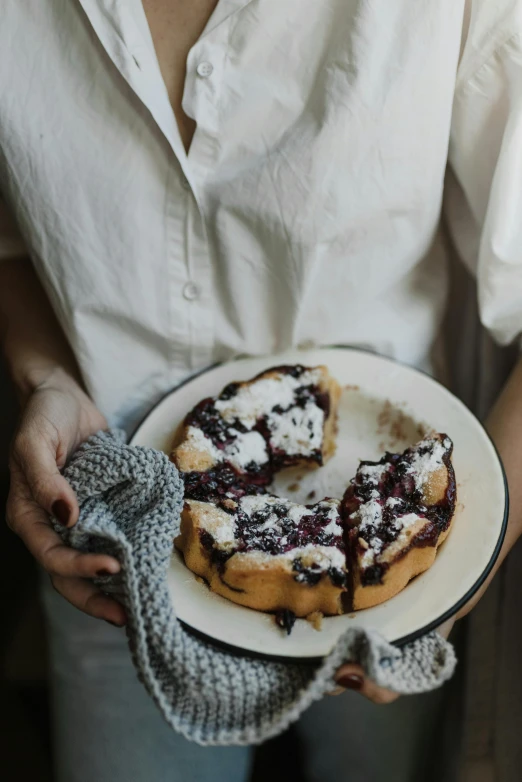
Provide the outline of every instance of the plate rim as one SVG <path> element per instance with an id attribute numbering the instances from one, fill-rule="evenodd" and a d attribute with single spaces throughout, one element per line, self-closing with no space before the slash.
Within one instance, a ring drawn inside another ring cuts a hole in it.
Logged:
<path id="1" fill-rule="evenodd" d="M 363 347 L 344 345 L 330 345 L 328 346 L 315 346 L 309 350 L 343 350 L 360 352 L 391 364 L 400 366 L 425 377 L 441 387 L 471 414 L 492 446 L 500 469 L 504 488 L 504 509 L 501 527 L 495 547 L 488 563 L 476 581 L 456 603 L 439 617 L 416 630 L 390 642 L 394 646 L 401 647 L 429 633 L 439 627 L 460 611 L 463 606 L 480 590 L 490 574 L 499 556 L 505 539 L 508 523 L 510 503 L 509 490 L 506 473 L 502 459 L 496 445 L 481 420 L 476 416 L 468 405 L 439 380 L 427 371 Z M 226 650 L 238 656 L 269 661 L 288 662 L 299 665 L 308 665 L 320 663 L 327 656 L 296 657 L 276 655 L 248 650 L 234 644 L 229 644 L 204 633 L 180 619 L 181 624 L 192 634 L 219 648 Z M 133 441 L 139 430 L 162 402 L 181 388 L 199 377 L 224 364 L 232 364 L 236 361 L 269 358 L 269 356 L 242 355 L 227 361 L 218 361 L 198 371 L 181 381 L 161 396 L 135 426 L 128 438 L 129 445 L 133 445 Z"/>

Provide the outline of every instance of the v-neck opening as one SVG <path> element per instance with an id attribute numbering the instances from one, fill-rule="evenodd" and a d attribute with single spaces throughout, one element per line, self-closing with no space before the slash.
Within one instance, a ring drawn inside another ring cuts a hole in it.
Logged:
<path id="1" fill-rule="evenodd" d="M 209 35 L 235 13 L 243 9 L 250 4 L 253 0 L 219 0 L 209 17 L 202 31 L 187 53 L 185 61 L 185 75 L 180 105 L 186 116 L 196 122 L 196 126 L 187 150 L 184 144 L 178 120 L 171 102 L 166 83 L 162 73 L 150 27 L 142 0 L 137 0 L 140 7 L 141 25 L 145 25 L 146 30 L 145 35 L 152 50 L 174 121 L 177 132 L 180 148 L 183 152 L 185 161 L 189 162 L 199 126 L 195 119 L 186 113 L 183 107 L 186 102 L 187 84 L 189 75 L 188 63 L 194 49 L 205 37 Z"/>
<path id="2" fill-rule="evenodd" d="M 173 109 L 165 80 L 162 73 L 142 0 L 131 0 L 124 6 L 120 2 L 114 7 L 103 0 L 78 0 L 95 32 L 117 69 L 150 113 L 155 123 L 166 137 L 186 176 L 189 176 L 188 163 L 192 156 L 198 130 L 198 122 L 187 151 L 184 146 L 177 118 Z M 187 54 L 185 65 L 186 71 L 181 100 L 182 109 L 188 101 L 187 92 L 189 79 L 193 78 L 187 67 L 194 48 L 203 40 L 234 14 L 248 6 L 254 0 L 219 0 L 200 35 Z M 140 71 L 149 70 L 149 84 L 145 89 L 146 79 L 135 71 L 136 64 Z M 112 32 L 104 24 L 109 18 L 111 22 Z"/>
<path id="3" fill-rule="evenodd" d="M 144 27 L 144 32 L 155 59 L 157 67 L 172 114 L 179 142 L 179 148 L 183 151 L 185 162 L 189 162 L 191 152 L 198 129 L 198 122 L 184 111 L 184 106 L 189 73 L 188 64 L 192 52 L 202 39 L 213 31 L 233 13 L 248 4 L 251 0 L 244 2 L 232 0 L 219 0 L 209 17 L 202 31 L 187 53 L 185 61 L 185 72 L 180 107 L 188 118 L 197 123 L 190 140 L 188 150 L 185 146 L 177 117 L 171 102 L 166 82 L 163 76 L 147 15 L 144 8 L 142 0 L 137 0 L 140 10 L 141 24 L 137 24 L 139 28 Z"/>

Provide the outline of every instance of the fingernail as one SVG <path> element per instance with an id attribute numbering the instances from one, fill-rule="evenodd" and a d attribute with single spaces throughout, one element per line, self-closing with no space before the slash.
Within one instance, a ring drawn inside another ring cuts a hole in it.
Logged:
<path id="1" fill-rule="evenodd" d="M 336 679 L 337 684 L 346 689 L 357 690 L 362 689 L 364 681 L 362 677 L 356 674 L 347 674 Z"/>
<path id="2" fill-rule="evenodd" d="M 51 510 L 53 515 L 59 523 L 66 527 L 69 523 L 71 514 L 71 509 L 66 501 L 62 499 L 57 499 L 52 505 Z"/>

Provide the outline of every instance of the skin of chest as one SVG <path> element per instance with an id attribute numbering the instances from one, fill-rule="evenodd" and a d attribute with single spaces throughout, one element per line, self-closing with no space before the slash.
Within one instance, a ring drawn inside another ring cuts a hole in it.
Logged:
<path id="1" fill-rule="evenodd" d="M 219 1 L 220 0 L 143 0 L 143 5 L 153 40 L 161 72 L 166 85 L 170 100 L 185 148 L 188 151 L 196 126 L 195 121 L 186 115 L 181 106 L 186 72 L 186 62 L 189 51 L 199 38 Z"/>

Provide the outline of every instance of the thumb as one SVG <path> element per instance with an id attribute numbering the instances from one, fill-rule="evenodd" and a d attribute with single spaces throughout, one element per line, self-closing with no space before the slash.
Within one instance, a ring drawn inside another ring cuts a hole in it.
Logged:
<path id="1" fill-rule="evenodd" d="M 340 688 L 356 690 L 362 695 L 371 701 L 377 704 L 387 704 L 391 703 L 397 699 L 398 695 L 390 690 L 385 689 L 378 686 L 366 676 L 361 666 L 354 664 L 345 664 L 336 673 L 335 680 Z"/>
<path id="2" fill-rule="evenodd" d="M 56 448 L 46 438 L 39 436 L 29 438 L 21 434 L 16 437 L 13 447 L 11 469 L 15 474 L 12 478 L 23 477 L 29 489 L 32 499 L 43 509 L 53 516 L 64 526 L 73 526 L 78 519 L 79 509 L 76 496 L 71 486 L 61 474 L 57 466 L 56 455 Z"/>

